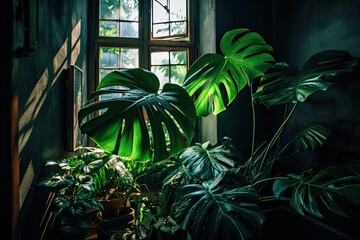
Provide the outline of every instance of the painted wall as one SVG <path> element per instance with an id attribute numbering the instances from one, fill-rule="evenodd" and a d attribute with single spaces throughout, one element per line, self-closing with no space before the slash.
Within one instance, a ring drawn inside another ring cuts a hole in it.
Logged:
<path id="1" fill-rule="evenodd" d="M 48 227 L 46 221 L 49 214 L 46 210 L 48 193 L 42 192 L 36 185 L 40 178 L 44 176 L 43 167 L 47 159 L 63 157 L 66 153 L 66 82 L 67 70 L 70 64 L 75 64 L 84 71 L 83 79 L 86 79 L 87 13 L 87 0 L 74 1 L 70 0 L 57 1 L 39 0 L 37 7 L 38 24 L 37 45 L 35 51 L 26 56 L 16 57 L 14 64 L 14 80 L 19 99 L 19 146 L 20 168 L 20 213 L 18 225 L 19 239 L 41 239 L 41 232 Z M 21 44 L 21 34 L 16 35 L 17 45 Z M 17 23 L 16 31 L 21 31 L 21 26 Z M 41 222 L 44 215 L 45 221 Z"/>
<path id="2" fill-rule="evenodd" d="M 278 61 L 285 61 L 294 66 L 302 65 L 314 54 L 326 50 L 341 50 L 346 51 L 353 56 L 360 58 L 360 1 L 352 0 L 342 1 L 338 0 L 296 1 L 274 0 L 274 48 Z M 360 89 L 359 69 L 352 74 L 338 79 L 326 92 L 319 92 L 310 97 L 304 104 L 300 104 L 294 117 L 289 123 L 288 131 L 317 119 L 333 127 L 333 133 L 322 149 L 313 153 L 301 155 L 296 163 L 286 166 L 294 170 L 306 167 L 318 162 L 341 161 L 348 158 L 360 157 L 360 110 L 358 106 L 358 96 Z"/>

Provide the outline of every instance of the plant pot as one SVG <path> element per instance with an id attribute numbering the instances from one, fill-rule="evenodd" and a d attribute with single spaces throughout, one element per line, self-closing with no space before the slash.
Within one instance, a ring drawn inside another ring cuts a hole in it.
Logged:
<path id="1" fill-rule="evenodd" d="M 149 229 L 147 229 L 143 228 L 139 230 L 135 230 L 134 226 L 133 226 L 130 228 L 123 229 L 123 231 L 120 231 L 116 233 L 111 236 L 110 240 L 134 240 L 132 239 L 141 240 L 150 240 L 153 229 L 152 227 Z"/>
<path id="2" fill-rule="evenodd" d="M 125 201 L 124 198 L 115 198 L 117 199 L 101 200 L 99 201 L 102 202 L 104 208 L 101 212 L 100 210 L 100 217 L 103 219 L 110 219 L 118 217 L 121 211 L 124 206 Z"/>
<path id="3" fill-rule="evenodd" d="M 110 240 L 112 235 L 123 230 L 123 229 L 130 228 L 133 224 L 134 222 L 135 210 L 132 208 L 123 207 L 121 211 L 119 212 L 118 217 L 116 217 L 108 219 L 103 219 L 100 211 L 96 216 L 100 219 L 100 223 L 98 224 L 97 231 L 98 239 L 101 240 Z"/>

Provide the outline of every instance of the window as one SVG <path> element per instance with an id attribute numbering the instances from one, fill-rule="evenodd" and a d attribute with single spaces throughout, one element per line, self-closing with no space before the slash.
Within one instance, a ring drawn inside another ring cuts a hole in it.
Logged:
<path id="1" fill-rule="evenodd" d="M 95 11 L 97 21 L 96 25 L 95 40 L 95 75 L 98 82 L 108 73 L 114 70 L 119 70 L 139 67 L 149 69 L 157 75 L 160 81 L 162 87 L 165 83 L 170 82 L 180 84 L 184 78 L 188 68 L 194 56 L 194 30 L 196 1 L 190 0 L 98 0 Z"/>

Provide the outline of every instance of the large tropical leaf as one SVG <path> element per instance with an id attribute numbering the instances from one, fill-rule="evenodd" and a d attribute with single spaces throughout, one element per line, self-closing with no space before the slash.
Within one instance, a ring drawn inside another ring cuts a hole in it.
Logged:
<path id="1" fill-rule="evenodd" d="M 217 114 L 226 109 L 226 104 L 230 104 L 235 98 L 238 92 L 247 84 L 249 84 L 255 78 L 262 75 L 267 69 L 271 67 L 274 60 L 272 56 L 272 47 L 266 44 L 263 38 L 258 34 L 247 29 L 237 29 L 226 32 L 220 43 L 221 50 L 224 56 L 212 53 L 206 54 L 199 58 L 190 68 L 185 77 L 183 85 L 190 95 L 196 97 L 195 105 L 198 116 L 206 116 L 212 113 Z M 221 87 L 225 88 L 227 96 L 222 95 Z"/>
<path id="2" fill-rule="evenodd" d="M 286 149 L 291 149 L 291 152 L 294 153 L 310 150 L 314 150 L 317 148 L 321 147 L 325 142 L 331 133 L 331 131 L 329 127 L 322 123 L 312 123 L 300 132 L 286 144 L 282 150 L 283 151 Z"/>
<path id="3" fill-rule="evenodd" d="M 180 158 L 184 166 L 195 176 L 205 181 L 214 178 L 222 172 L 224 172 L 234 167 L 239 159 L 240 158 L 234 150 L 234 146 L 229 142 L 223 144 L 212 146 L 207 142 L 201 144 L 196 144 L 188 148 L 181 153 Z"/>
<path id="4" fill-rule="evenodd" d="M 153 159 L 155 162 L 168 157 L 186 148 L 190 143 L 194 133 L 196 118 L 195 108 L 192 100 L 186 91 L 178 85 L 169 83 L 164 85 L 162 92 L 158 94 L 159 88 L 159 81 L 155 74 L 143 69 L 130 69 L 122 71 L 114 71 L 105 76 L 98 86 L 97 90 L 92 94 L 90 98 L 96 100 L 83 108 L 79 112 L 79 122 L 82 133 L 88 134 L 100 147 L 111 153 L 121 156 L 143 161 L 147 161 Z M 113 94 L 110 99 L 109 94 Z"/>
<path id="5" fill-rule="evenodd" d="M 181 228 L 189 231 L 193 239 L 247 239 L 259 233 L 265 218 L 263 213 L 257 204 L 259 199 L 257 192 L 250 185 L 246 185 L 243 177 L 237 173 L 231 172 L 223 172 L 216 178 L 200 184 L 191 184 L 180 188 L 176 198 L 175 207 L 177 220 L 179 220 Z"/>
<path id="6" fill-rule="evenodd" d="M 349 55 L 347 52 L 335 50 L 329 50 L 315 54 L 302 66 L 298 68 L 292 67 L 285 63 L 278 63 L 263 76 L 257 90 L 253 95 L 254 101 L 270 106 L 290 103 L 303 102 L 312 94 L 320 90 L 325 91 L 332 84 L 328 81 L 338 73 L 351 72 L 358 62 L 358 60 Z"/>
<path id="7" fill-rule="evenodd" d="M 287 179 L 278 179 L 274 182 L 273 191 L 276 197 L 280 197 L 286 193 L 288 189 L 292 189 L 290 205 L 300 214 L 303 215 L 310 214 L 317 217 L 323 217 L 323 213 L 324 207 L 333 212 L 339 215 L 347 217 L 349 213 L 344 209 L 348 208 L 347 204 L 351 204 L 354 206 L 360 207 L 360 176 L 356 175 L 351 175 L 349 171 L 333 166 L 329 166 L 318 171 L 314 169 L 309 170 L 299 175 L 293 174 L 289 174 Z"/>

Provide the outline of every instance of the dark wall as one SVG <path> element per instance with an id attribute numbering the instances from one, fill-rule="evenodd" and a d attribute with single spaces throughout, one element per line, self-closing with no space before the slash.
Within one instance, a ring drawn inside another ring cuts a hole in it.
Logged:
<path id="1" fill-rule="evenodd" d="M 20 171 L 20 212 L 18 226 L 19 239 L 41 239 L 41 232 L 48 227 L 46 207 L 48 206 L 48 193 L 42 192 L 36 185 L 44 174 L 43 167 L 47 159 L 60 158 L 66 154 L 66 84 L 67 70 L 70 64 L 75 64 L 84 71 L 84 79 L 86 79 L 87 14 L 87 7 L 88 1 L 84 0 L 73 1 L 69 0 L 58 1 L 38 0 L 37 7 L 38 26 L 37 45 L 34 52 L 30 52 L 27 56 L 16 56 L 14 64 L 14 80 L 19 99 L 19 143 Z M 21 45 L 22 40 L 21 34 L 17 34 L 17 44 Z M 21 26 L 17 25 L 17 31 L 21 31 Z"/>
<path id="2" fill-rule="evenodd" d="M 233 1 L 231 0 L 216 0 L 216 27 L 217 49 L 218 53 L 220 53 L 219 43 L 225 32 L 237 28 L 247 28 L 260 34 L 268 44 L 272 45 L 273 35 L 272 12 L 272 1 L 250 0 Z M 236 99 L 228 106 L 227 110 L 218 115 L 218 138 L 220 139 L 225 136 L 232 138 L 234 143 L 246 160 L 249 156 L 251 151 L 252 121 L 250 99 L 250 91 L 249 87 L 245 87 L 238 95 Z M 257 112 L 257 141 L 262 141 L 268 137 L 273 131 L 275 124 L 272 124 L 274 120 L 274 114 L 264 108 L 258 107 Z"/>
<path id="3" fill-rule="evenodd" d="M 285 61 L 294 66 L 298 66 L 304 63 L 309 57 L 318 52 L 331 49 L 348 51 L 353 57 L 360 57 L 360 0 L 321 0 L 313 1 L 309 0 L 301 1 L 291 0 L 255 1 L 233 1 L 227 0 L 223 1 L 217 0 L 216 8 L 217 51 L 220 51 L 219 45 L 221 38 L 226 31 L 236 28 L 243 27 L 261 34 L 268 43 L 273 46 L 275 61 Z M 294 129 L 299 125 L 303 125 L 315 119 L 327 122 L 334 127 L 334 132 L 324 149 L 318 152 L 325 158 L 334 158 L 338 155 L 352 153 L 358 151 L 360 132 L 359 126 L 360 110 L 356 107 L 357 95 L 360 89 L 357 69 L 354 74 L 338 80 L 334 86 L 330 87 L 326 94 L 317 93 L 310 97 L 306 103 L 300 105 L 293 119 L 289 122 L 287 131 Z M 251 144 L 251 110 L 249 102 L 249 88 L 245 88 L 238 95 L 235 101 L 230 104 L 227 110 L 218 115 L 218 138 L 225 136 L 231 137 L 238 148 L 245 158 L 249 157 Z M 256 142 L 260 143 L 272 136 L 282 117 L 282 108 L 276 106 L 269 109 L 257 106 L 256 111 L 257 115 L 256 120 L 257 131 Z M 289 167 L 295 169 L 309 166 L 312 161 L 304 161 Z M 318 155 L 302 156 L 309 159 L 318 158 Z"/>
<path id="4" fill-rule="evenodd" d="M 294 66 L 301 65 L 314 54 L 326 50 L 341 50 L 346 51 L 354 57 L 360 58 L 360 1 L 354 0 L 320 0 L 314 1 L 308 0 L 302 1 L 274 0 L 274 44 L 275 54 L 278 61 L 285 61 Z M 315 120 L 326 122 L 333 128 L 333 132 L 323 148 L 310 154 L 300 155 L 298 161 L 286 166 L 293 170 L 319 163 L 328 163 L 334 161 L 342 161 L 348 158 L 359 158 L 360 144 L 360 110 L 358 106 L 358 99 L 360 88 L 359 69 L 352 74 L 344 76 L 336 80 L 334 85 L 325 92 L 319 92 L 313 95 L 304 103 L 299 105 L 296 113 L 289 123 L 287 130 L 292 130 Z"/>

